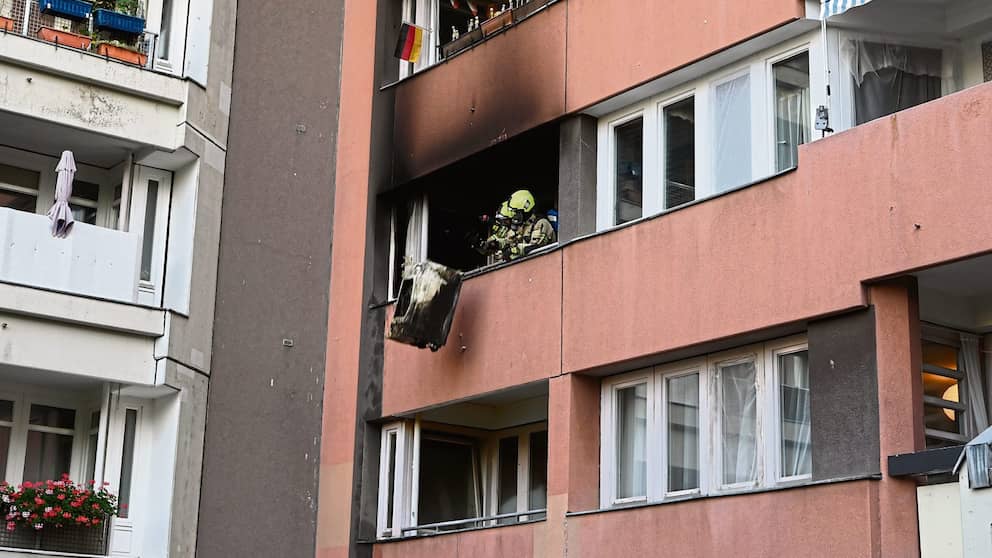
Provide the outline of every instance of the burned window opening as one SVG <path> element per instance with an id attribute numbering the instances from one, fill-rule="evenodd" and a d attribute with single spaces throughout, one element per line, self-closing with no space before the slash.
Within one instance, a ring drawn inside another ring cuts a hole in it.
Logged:
<path id="1" fill-rule="evenodd" d="M 557 211 L 558 187 L 558 124 L 550 124 L 509 140 L 408 184 L 392 201 L 393 217 L 391 248 L 391 294 L 395 294 L 404 259 L 409 258 L 414 262 L 426 259 L 463 272 L 480 268 L 494 262 L 480 248 L 493 231 L 492 222 L 502 203 L 518 190 L 525 189 L 534 196 L 534 217 L 545 218 L 550 210 Z"/>

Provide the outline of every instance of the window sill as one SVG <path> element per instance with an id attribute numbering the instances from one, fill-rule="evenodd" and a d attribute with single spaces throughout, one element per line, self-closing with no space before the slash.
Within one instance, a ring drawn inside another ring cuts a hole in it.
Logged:
<path id="1" fill-rule="evenodd" d="M 727 490 L 720 492 L 703 495 L 693 494 L 670 498 L 659 501 L 642 501 L 625 504 L 618 504 L 607 508 L 570 512 L 566 513 L 566 517 L 574 517 L 660 506 L 717 498 L 737 497 L 742 496 L 807 488 L 824 485 L 867 480 L 882 480 L 882 474 L 873 474 L 857 476 L 822 480 L 818 481 L 795 481 L 787 482 L 774 486 L 749 489 Z"/>
<path id="2" fill-rule="evenodd" d="M 472 527 L 435 533 L 427 533 L 415 535 L 408 535 L 401 537 L 396 537 L 371 540 L 358 540 L 359 544 L 385 544 L 412 541 L 413 540 L 432 538 L 477 531 L 500 529 L 545 522 L 547 517 L 542 518 L 516 522 L 517 523 L 492 525 L 480 527 Z"/>

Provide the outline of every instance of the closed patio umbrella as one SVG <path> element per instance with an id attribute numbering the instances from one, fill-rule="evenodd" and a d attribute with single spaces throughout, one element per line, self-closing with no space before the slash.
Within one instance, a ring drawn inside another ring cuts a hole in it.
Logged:
<path id="1" fill-rule="evenodd" d="M 69 199 L 72 194 L 72 186 L 76 167 L 72 151 L 65 150 L 62 154 L 60 161 L 56 167 L 57 177 L 55 196 L 55 202 L 47 214 L 52 221 L 52 233 L 54 237 L 65 238 L 70 232 L 74 221 L 71 209 L 69 205 Z"/>

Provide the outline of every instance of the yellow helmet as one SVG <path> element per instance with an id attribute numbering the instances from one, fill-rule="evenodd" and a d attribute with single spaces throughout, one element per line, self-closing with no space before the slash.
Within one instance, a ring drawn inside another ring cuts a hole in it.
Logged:
<path id="1" fill-rule="evenodd" d="M 515 210 L 511 209 L 508 202 L 504 201 L 501 206 L 497 214 L 497 218 L 502 218 L 511 219 L 515 216 L 516 212 Z"/>
<path id="2" fill-rule="evenodd" d="M 531 212 L 535 206 L 535 201 L 533 195 L 527 190 L 518 190 L 512 194 L 506 205 L 511 209 L 525 213 Z"/>

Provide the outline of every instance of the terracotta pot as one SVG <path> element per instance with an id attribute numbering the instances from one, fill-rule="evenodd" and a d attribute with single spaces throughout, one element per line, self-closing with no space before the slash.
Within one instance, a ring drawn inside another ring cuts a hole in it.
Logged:
<path id="1" fill-rule="evenodd" d="M 0 16 L 0 33 L 7 32 L 14 32 L 14 27 L 15 23 L 12 19 Z"/>
<path id="2" fill-rule="evenodd" d="M 100 43 L 97 48 L 97 53 L 102 56 L 106 56 L 121 61 L 141 66 L 145 65 L 147 61 L 147 55 L 130 49 L 106 43 Z"/>
<path id="3" fill-rule="evenodd" d="M 481 28 L 485 36 L 491 35 L 501 30 L 505 27 L 512 25 L 513 21 L 513 10 L 508 10 L 486 21 L 481 23 Z"/>
<path id="4" fill-rule="evenodd" d="M 47 27 L 41 27 L 38 32 L 38 37 L 43 40 L 64 46 L 84 50 L 88 50 L 92 42 L 91 38 L 66 31 L 59 30 Z"/>

